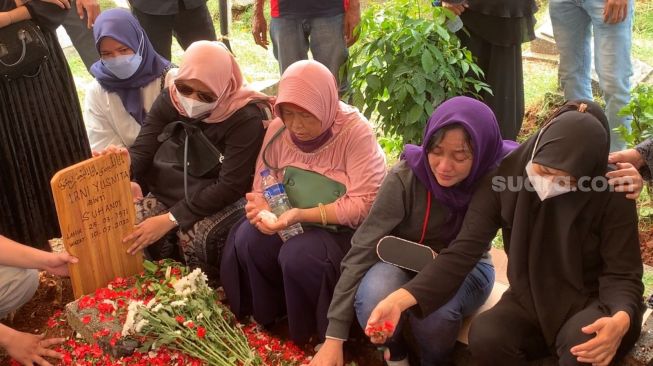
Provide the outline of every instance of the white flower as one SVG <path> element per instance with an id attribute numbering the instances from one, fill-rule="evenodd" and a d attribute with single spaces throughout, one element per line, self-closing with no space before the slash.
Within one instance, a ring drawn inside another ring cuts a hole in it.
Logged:
<path id="1" fill-rule="evenodd" d="M 185 276 L 178 280 L 173 286 L 176 295 L 181 296 L 186 296 L 193 292 L 194 292 L 194 283 L 193 283 L 189 280 L 189 276 Z"/>
<path id="2" fill-rule="evenodd" d="M 170 279 L 171 273 L 172 268 L 169 265 L 167 268 L 166 266 L 165 278 L 166 280 Z"/>
<path id="3" fill-rule="evenodd" d="M 149 320 L 141 319 L 137 324 L 136 322 L 135 331 L 138 333 L 140 333 L 143 327 L 150 323 L 147 321 Z"/>
<path id="4" fill-rule="evenodd" d="M 204 317 L 203 313 L 199 313 L 196 318 L 197 320 L 201 320 L 203 317 L 204 319 Z"/>
<path id="5" fill-rule="evenodd" d="M 157 304 L 152 310 L 152 312 L 157 312 L 163 308 L 163 304 Z"/>
<path id="6" fill-rule="evenodd" d="M 182 307 L 186 305 L 186 299 L 181 299 L 183 300 L 172 301 L 170 305 L 173 307 Z"/>
<path id="7" fill-rule="evenodd" d="M 177 330 L 173 332 L 177 335 L 181 335 L 182 334 L 181 330 Z"/>
<path id="8" fill-rule="evenodd" d="M 153 297 L 152 299 L 148 301 L 148 303 L 144 306 L 148 309 L 150 309 L 156 302 L 156 298 Z"/>
<path id="9" fill-rule="evenodd" d="M 124 336 L 134 332 L 135 316 L 137 315 L 139 308 L 143 306 L 143 301 L 130 301 L 128 308 L 128 313 L 121 333 L 123 337 Z"/>
<path id="10" fill-rule="evenodd" d="M 207 282 L 209 278 L 198 267 L 194 271 L 178 280 L 173 286 L 176 295 L 186 297 L 194 293 L 199 289 L 203 289 L 208 288 Z"/>

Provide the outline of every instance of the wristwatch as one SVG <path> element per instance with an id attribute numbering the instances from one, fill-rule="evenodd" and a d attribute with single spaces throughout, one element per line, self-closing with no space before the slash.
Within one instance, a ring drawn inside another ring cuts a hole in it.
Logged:
<path id="1" fill-rule="evenodd" d="M 168 212 L 168 218 L 175 226 L 179 226 L 179 224 L 177 220 L 171 212 Z"/>

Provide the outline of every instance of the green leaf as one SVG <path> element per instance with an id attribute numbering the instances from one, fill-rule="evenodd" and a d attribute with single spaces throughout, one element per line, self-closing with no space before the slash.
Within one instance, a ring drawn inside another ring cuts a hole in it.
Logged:
<path id="1" fill-rule="evenodd" d="M 463 74 L 467 74 L 468 70 L 469 72 L 469 68 L 470 68 L 468 63 L 464 61 L 460 61 L 462 62 L 460 63 L 462 68 Z"/>
<path id="2" fill-rule="evenodd" d="M 422 114 L 422 106 L 417 104 L 416 104 L 411 107 L 411 108 L 407 115 L 406 120 L 406 124 L 412 124 L 418 121 L 420 118 Z"/>
<path id="3" fill-rule="evenodd" d="M 424 77 L 420 74 L 416 74 L 413 78 L 413 79 L 412 83 L 414 87 L 417 94 L 422 94 L 425 92 L 426 86 L 426 82 Z"/>
<path id="4" fill-rule="evenodd" d="M 423 52 L 421 58 L 421 63 L 423 68 L 425 72 L 430 73 L 432 73 L 435 68 L 433 59 L 431 53 L 427 51 L 428 52 Z"/>
<path id="5" fill-rule="evenodd" d="M 366 81 L 369 87 L 373 89 L 377 89 L 381 88 L 381 81 L 379 77 L 375 75 L 368 75 L 366 79 Z"/>
<path id="6" fill-rule="evenodd" d="M 150 273 L 154 273 L 157 271 L 158 267 L 156 264 L 148 260 L 144 260 L 143 262 L 143 266 L 146 271 Z"/>

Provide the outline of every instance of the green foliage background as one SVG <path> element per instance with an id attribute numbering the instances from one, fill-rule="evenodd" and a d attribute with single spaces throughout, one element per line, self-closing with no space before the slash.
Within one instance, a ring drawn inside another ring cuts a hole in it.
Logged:
<path id="1" fill-rule="evenodd" d="M 351 50 L 348 66 L 352 81 L 351 96 L 354 105 L 360 108 L 369 119 L 377 112 L 378 123 L 385 136 L 402 136 L 405 143 L 419 143 L 424 125 L 434 108 L 447 98 L 464 94 L 476 95 L 483 90 L 489 90 L 489 86 L 478 79 L 482 77 L 482 71 L 473 61 L 471 53 L 466 49 L 462 49 L 458 38 L 447 30 L 445 23 L 454 16 L 449 10 L 431 6 L 430 1 L 418 0 L 395 0 L 382 3 L 371 3 L 362 15 L 359 31 L 361 38 Z"/>

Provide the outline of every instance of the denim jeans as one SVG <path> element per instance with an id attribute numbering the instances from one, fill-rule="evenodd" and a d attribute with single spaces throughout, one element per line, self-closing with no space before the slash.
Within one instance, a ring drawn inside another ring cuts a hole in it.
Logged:
<path id="1" fill-rule="evenodd" d="M 344 37 L 344 13 L 331 17 L 307 18 L 280 17 L 271 19 L 270 28 L 270 36 L 272 40 L 274 55 L 279 64 L 281 74 L 294 62 L 307 59 L 309 47 L 314 60 L 323 64 L 330 70 L 337 80 L 339 80 L 339 70 L 349 56 Z M 347 83 L 345 79 L 339 83 L 342 91 Z"/>
<path id="2" fill-rule="evenodd" d="M 616 24 L 608 24 L 603 21 L 604 0 L 550 0 L 549 7 L 555 40 L 560 53 L 559 75 L 566 99 L 592 99 L 591 84 L 591 39 L 594 34 L 594 58 L 595 68 L 599 78 L 599 85 L 604 94 L 607 115 L 611 129 L 623 125 L 630 129 L 631 117 L 621 117 L 616 114 L 630 101 L 630 78 L 633 74 L 631 60 L 631 41 L 634 10 L 634 0 L 629 0 L 629 9 L 625 20 Z M 623 150 L 626 143 L 612 130 L 611 137 L 611 151 Z"/>
<path id="3" fill-rule="evenodd" d="M 394 334 L 386 344 L 390 350 L 391 360 L 401 360 L 408 354 L 402 334 L 402 329 L 405 322 L 409 321 L 413 335 L 420 349 L 421 366 L 435 365 L 445 362 L 453 349 L 464 317 L 470 315 L 486 301 L 492 291 L 494 280 L 494 268 L 491 264 L 479 262 L 466 278 L 457 292 L 451 300 L 434 312 L 421 319 L 407 311 L 403 313 Z M 372 311 L 379 302 L 392 292 L 398 289 L 412 278 L 414 274 L 387 263 L 379 262 L 372 267 L 365 275 L 356 293 L 354 306 L 359 323 L 364 329 Z M 437 287 L 437 282 L 432 285 Z"/>

